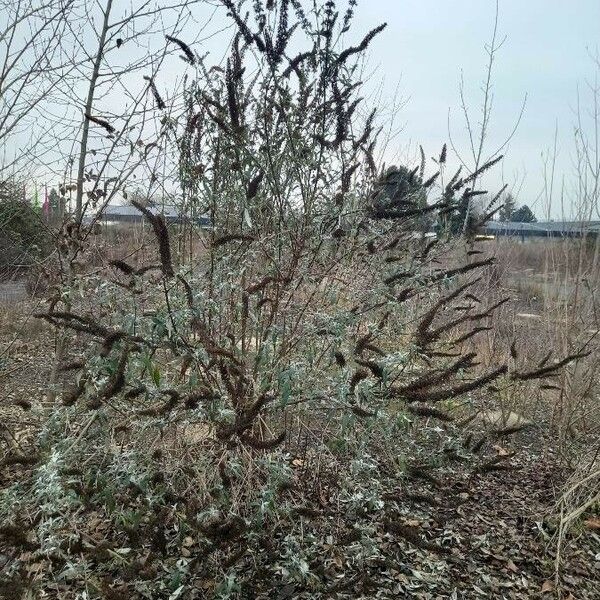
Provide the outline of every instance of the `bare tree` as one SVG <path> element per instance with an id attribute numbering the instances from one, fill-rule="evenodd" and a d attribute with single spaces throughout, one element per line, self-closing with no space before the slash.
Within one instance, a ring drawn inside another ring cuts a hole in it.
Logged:
<path id="1" fill-rule="evenodd" d="M 73 0 L 48 0 L 40 2 L 33 0 L 1 0 L 0 13 L 3 17 L 0 32 L 0 146 L 2 153 L 0 160 L 0 179 L 4 178 L 6 173 L 15 171 L 38 158 L 44 141 L 56 133 L 51 123 L 36 118 L 56 92 L 60 81 L 60 70 L 63 60 L 60 52 L 61 44 L 73 6 Z"/>
<path id="2" fill-rule="evenodd" d="M 145 2 L 140 6 L 117 16 L 114 0 L 106 0 L 102 3 L 89 5 L 85 0 L 81 6 L 83 15 L 79 20 L 69 23 L 69 36 L 63 43 L 63 52 L 67 49 L 73 57 L 70 73 L 66 73 L 62 87 L 62 102 L 69 107 L 69 113 L 72 120 L 72 133 L 65 134 L 62 143 L 63 164 L 67 165 L 63 189 L 74 191 L 74 214 L 76 221 L 80 222 L 87 208 L 95 208 L 100 198 L 107 204 L 112 192 L 122 191 L 122 186 L 135 169 L 148 161 L 150 150 L 157 147 L 156 137 L 160 137 L 154 118 L 156 114 L 168 115 L 168 106 L 158 90 L 157 77 L 166 57 L 179 47 L 170 44 L 164 35 L 176 36 L 189 17 L 189 6 L 195 4 L 193 0 L 156 3 Z M 163 38 L 163 43 L 153 52 L 147 52 L 149 41 Z M 169 102 L 176 99 L 175 90 L 170 90 Z M 73 74 L 73 65 L 78 67 Z"/>
<path id="3" fill-rule="evenodd" d="M 71 59 L 64 67 L 56 103 L 65 106 L 70 119 L 64 126 L 62 135 L 56 138 L 55 160 L 62 160 L 64 167 L 63 183 L 58 187 L 62 195 L 74 200 L 73 222 L 64 224 L 61 232 L 62 242 L 57 245 L 57 260 L 59 267 L 60 289 L 57 293 L 58 304 L 68 311 L 72 308 L 71 293 L 77 277 L 75 272 L 85 240 L 105 207 L 118 195 L 127 196 L 126 188 L 134 173 L 139 170 L 152 178 L 150 160 L 161 148 L 161 138 L 170 131 L 169 109 L 158 90 L 156 79 L 164 60 L 173 50 L 165 36 L 176 34 L 189 15 L 187 7 L 190 2 L 148 3 L 117 17 L 113 0 L 106 0 L 101 4 L 91 4 L 85 0 L 76 6 L 80 18 L 69 20 L 65 36 L 61 42 L 61 51 Z M 49 400 L 53 401 L 57 393 L 58 373 L 68 351 L 68 336 L 58 331 L 54 368 L 50 378 Z M 155 53 L 148 53 L 144 44 L 158 37 L 164 40 Z M 167 14 L 172 24 L 165 30 L 164 19 Z M 87 227 L 82 227 L 85 216 L 92 223 Z"/>
<path id="4" fill-rule="evenodd" d="M 448 114 L 448 133 L 451 146 L 460 164 L 470 175 L 478 173 L 483 165 L 496 161 L 502 157 L 501 153 L 505 150 L 516 133 L 525 109 L 527 98 L 525 94 L 514 125 L 506 138 L 493 147 L 489 147 L 489 130 L 494 108 L 494 99 L 493 76 L 498 53 L 506 41 L 506 36 L 500 37 L 499 28 L 499 0 L 496 0 L 492 32 L 490 40 L 484 47 L 487 58 L 487 63 L 481 88 L 482 98 L 480 111 L 477 123 L 469 108 L 465 92 L 464 78 L 462 72 L 459 87 L 460 103 L 468 137 L 468 157 L 460 152 L 451 131 L 450 110 Z M 470 216 L 472 202 L 469 200 L 466 204 L 463 227 L 463 233 L 467 228 Z M 474 176 L 470 184 L 472 189 L 477 188 L 478 176 Z"/>

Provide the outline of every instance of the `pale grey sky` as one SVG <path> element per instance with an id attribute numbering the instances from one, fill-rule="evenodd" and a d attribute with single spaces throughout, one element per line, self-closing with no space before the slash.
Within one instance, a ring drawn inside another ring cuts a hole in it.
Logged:
<path id="1" fill-rule="evenodd" d="M 570 174 L 573 156 L 572 136 L 578 84 L 584 97 L 586 79 L 594 82 L 595 66 L 589 55 L 600 47 L 600 0 L 500 0 L 499 33 L 507 38 L 497 57 L 494 79 L 494 111 L 490 133 L 490 146 L 494 146 L 512 130 L 525 93 L 528 97 L 522 121 L 508 149 L 501 173 L 507 183 L 522 182 L 519 200 L 533 204 L 543 186 L 541 151 L 552 146 L 556 123 L 559 134 L 558 178 Z M 450 108 L 453 137 L 462 152 L 466 149 L 465 126 L 461 115 L 458 86 L 462 69 L 468 101 L 474 112 L 481 106 L 482 97 L 478 90 L 485 75 L 486 59 L 484 44 L 490 40 L 494 21 L 495 0 L 363 0 L 359 4 L 355 26 L 367 30 L 384 20 L 389 26 L 371 46 L 370 63 L 385 79 L 385 95 L 391 95 L 399 81 L 399 92 L 408 101 L 397 117 L 404 128 L 394 143 L 400 147 L 410 142 L 423 145 L 428 156 L 437 154 L 442 143 L 448 139 L 448 112 Z M 534 208 L 540 217 L 544 213 L 541 199 Z M 558 204 L 552 211 L 558 217 Z"/>
<path id="2" fill-rule="evenodd" d="M 590 56 L 600 48 L 600 0 L 499 0 L 499 38 L 507 36 L 495 62 L 493 80 L 494 102 L 487 149 L 495 149 L 513 129 L 526 93 L 527 103 L 520 125 L 508 148 L 502 165 L 494 170 L 483 183 L 493 192 L 505 182 L 517 192 L 519 202 L 529 204 L 541 218 L 545 215 L 544 200 L 538 198 L 544 184 L 542 152 L 553 146 L 555 126 L 558 131 L 559 151 L 556 169 L 555 198 L 552 216 L 561 217 L 558 193 L 564 175 L 570 195 L 565 203 L 577 202 L 577 196 L 572 194 L 573 130 L 578 85 L 581 90 L 583 108 L 591 104 L 585 80 L 593 81 L 600 71 Z M 484 46 L 490 39 L 494 22 L 496 0 L 359 0 L 353 28 L 347 43 L 353 43 L 384 20 L 389 26 L 370 45 L 367 72 L 372 74 L 366 88 L 381 90 L 379 98 L 385 116 L 396 93 L 405 101 L 397 112 L 396 123 L 401 129 L 389 145 L 386 159 L 399 157 L 403 162 L 414 162 L 420 143 L 428 156 L 438 155 L 442 144 L 448 141 L 448 119 L 449 113 L 454 142 L 461 155 L 467 156 L 468 145 L 459 97 L 459 82 L 462 73 L 473 122 L 477 123 L 482 99 L 480 87 L 484 78 L 487 59 Z M 216 2 L 194 4 L 194 17 L 181 34 L 200 54 L 211 53 L 208 62 L 221 63 L 231 36 L 231 22 Z M 163 66 L 157 78 L 157 85 L 167 99 L 176 79 L 180 81 L 186 71 L 184 63 L 172 56 Z M 153 37 L 151 47 L 139 47 L 127 42 L 120 51 L 111 53 L 111 60 L 128 60 L 133 54 L 159 50 L 165 45 L 163 35 Z M 114 14 L 121 14 L 129 5 L 129 0 L 119 0 Z M 140 75 L 136 73 L 131 89 L 144 87 Z M 592 123 L 587 119 L 582 128 L 593 134 Z M 450 168 L 457 164 L 450 151 Z M 345 0 L 340 0 L 340 11 L 345 9 Z"/>

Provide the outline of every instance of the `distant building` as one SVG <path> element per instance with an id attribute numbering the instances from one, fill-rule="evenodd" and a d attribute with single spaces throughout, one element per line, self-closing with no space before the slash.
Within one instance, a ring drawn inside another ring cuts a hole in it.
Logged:
<path id="1" fill-rule="evenodd" d="M 144 215 L 135 207 L 131 205 L 108 205 L 102 211 L 99 222 L 106 225 L 118 223 L 141 223 L 145 221 Z M 210 220 L 207 216 L 202 216 L 194 218 L 189 217 L 186 213 L 173 206 L 166 205 L 161 207 L 151 206 L 147 208 L 154 214 L 162 214 L 167 224 L 175 224 L 194 223 L 204 229 L 210 227 Z"/>
<path id="2" fill-rule="evenodd" d="M 495 221 L 488 221 L 481 229 L 480 233 L 484 235 L 497 237 L 502 236 L 508 236 L 524 238 L 551 238 L 578 237 L 596 236 L 600 231 L 600 221 L 553 221 L 528 223 Z"/>

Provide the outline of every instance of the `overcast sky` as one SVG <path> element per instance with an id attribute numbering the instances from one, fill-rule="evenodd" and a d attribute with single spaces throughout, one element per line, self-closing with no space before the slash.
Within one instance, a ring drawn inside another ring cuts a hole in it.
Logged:
<path id="1" fill-rule="evenodd" d="M 541 151 L 552 146 L 556 123 L 559 134 L 558 178 L 571 172 L 572 158 L 572 135 L 578 83 L 583 97 L 586 79 L 593 81 L 596 70 L 588 52 L 600 48 L 600 0 L 500 0 L 499 33 L 506 41 L 498 54 L 494 75 L 494 111 L 490 133 L 490 148 L 505 138 L 515 125 L 525 93 L 527 97 L 525 112 L 498 177 L 510 184 L 522 185 L 519 195 L 520 202 L 533 204 L 543 186 Z M 394 145 L 401 147 L 409 142 L 423 145 L 428 156 L 437 153 L 440 146 L 448 137 L 448 112 L 450 108 L 452 132 L 461 153 L 466 150 L 465 126 L 460 112 L 459 83 L 462 69 L 469 104 L 476 115 L 483 99 L 478 90 L 485 75 L 486 59 L 484 44 L 490 40 L 494 22 L 495 0 L 363 0 L 359 4 L 355 26 L 368 29 L 385 20 L 389 25 L 370 49 L 371 67 L 379 67 L 379 76 L 384 76 L 387 97 L 393 93 L 398 82 L 400 94 L 408 101 L 398 115 L 403 128 Z M 540 199 L 534 208 L 540 217 L 544 214 L 543 203 Z M 558 216 L 556 204 L 552 212 Z"/>
<path id="2" fill-rule="evenodd" d="M 566 211 L 578 201 L 573 192 L 573 129 L 579 85 L 583 108 L 591 106 L 586 80 L 593 82 L 600 72 L 590 56 L 600 50 L 600 0 L 500 0 L 498 38 L 506 40 L 497 55 L 493 75 L 493 110 L 486 150 L 495 150 L 513 130 L 526 94 L 527 102 L 519 126 L 508 148 L 503 163 L 483 182 L 493 192 L 506 182 L 516 194 L 518 202 L 529 204 L 539 217 L 545 217 L 544 199 L 540 197 L 544 184 L 542 153 L 553 146 L 555 126 L 558 132 L 558 150 L 552 217 L 561 217 L 559 192 L 564 177 L 568 194 Z M 482 100 L 481 86 L 485 76 L 487 57 L 484 47 L 492 35 L 497 0 L 359 0 L 352 31 L 345 43 L 351 44 L 362 38 L 366 32 L 385 21 L 389 26 L 369 47 L 367 73 L 370 77 L 366 88 L 380 91 L 377 98 L 367 98 L 367 103 L 376 100 L 380 103 L 385 121 L 394 98 L 403 101 L 396 113 L 398 132 L 388 146 L 386 161 L 416 164 L 419 143 L 423 146 L 428 157 L 437 156 L 443 143 L 449 142 L 448 120 L 456 147 L 468 164 L 468 141 L 460 105 L 459 82 L 462 74 L 465 84 L 465 94 L 473 125 L 479 123 Z M 195 40 L 194 50 L 201 54 L 210 53 L 209 63 L 222 63 L 233 29 L 222 7 L 215 9 L 217 2 L 194 4 L 194 18 L 183 31 L 184 39 Z M 175 79 L 182 79 L 186 66 L 175 56 L 164 64 L 156 83 L 167 97 Z M 153 52 L 164 46 L 164 36 L 158 35 L 151 40 L 154 47 L 138 47 L 125 43 L 117 56 L 129 57 L 132 52 Z M 129 0 L 117 0 L 115 15 L 128 11 Z M 449 170 L 459 164 L 449 149 Z M 582 127 L 588 133 L 594 133 L 589 119 Z M 345 0 L 339 0 L 339 10 L 345 10 Z M 299 48 L 305 50 L 306 43 L 301 39 Z"/>

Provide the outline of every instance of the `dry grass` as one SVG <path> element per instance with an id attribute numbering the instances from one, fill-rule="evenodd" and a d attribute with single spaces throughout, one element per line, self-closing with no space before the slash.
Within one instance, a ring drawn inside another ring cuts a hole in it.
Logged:
<path id="1" fill-rule="evenodd" d="M 492 401 L 504 412 L 514 411 L 548 428 L 550 446 L 557 447 L 563 462 L 573 469 L 557 504 L 559 523 L 556 535 L 557 553 L 556 557 L 557 583 L 563 559 L 567 553 L 572 539 L 598 507 L 600 478 L 599 464 L 600 446 L 600 399 L 597 392 L 600 381 L 599 320 L 597 291 L 600 280 L 600 271 L 595 260 L 597 249 L 594 240 L 539 240 L 523 243 L 509 239 L 502 239 L 488 245 L 488 252 L 497 258 L 496 268 L 502 287 L 495 292 L 509 294 L 513 300 L 494 315 L 494 329 L 478 341 L 478 351 L 491 363 L 516 351 L 516 364 L 525 359 L 535 362 L 540 361 L 551 353 L 549 361 L 576 350 L 585 349 L 590 355 L 571 364 L 553 380 L 547 382 L 527 381 L 517 388 L 500 389 Z M 493 293 L 492 276 L 481 286 L 488 294 Z"/>
<path id="2" fill-rule="evenodd" d="M 511 388 L 510 395 L 501 389 L 497 399 L 506 410 L 514 410 L 538 422 L 546 423 L 564 447 L 580 434 L 587 434 L 598 426 L 598 401 L 594 392 L 600 365 L 598 357 L 598 309 L 595 290 L 600 278 L 592 269 L 594 247 L 577 240 L 545 240 L 522 243 L 506 238 L 486 244 L 486 254 L 496 257 L 496 263 L 489 268 L 476 293 L 486 306 L 506 296 L 511 300 L 499 309 L 490 320 L 491 330 L 476 337 L 473 345 L 486 366 L 508 359 L 517 367 L 526 363 L 535 365 L 545 360 L 549 364 L 575 351 L 584 350 L 590 352 L 589 356 L 572 364 L 553 381 L 524 382 L 520 388 Z"/>

